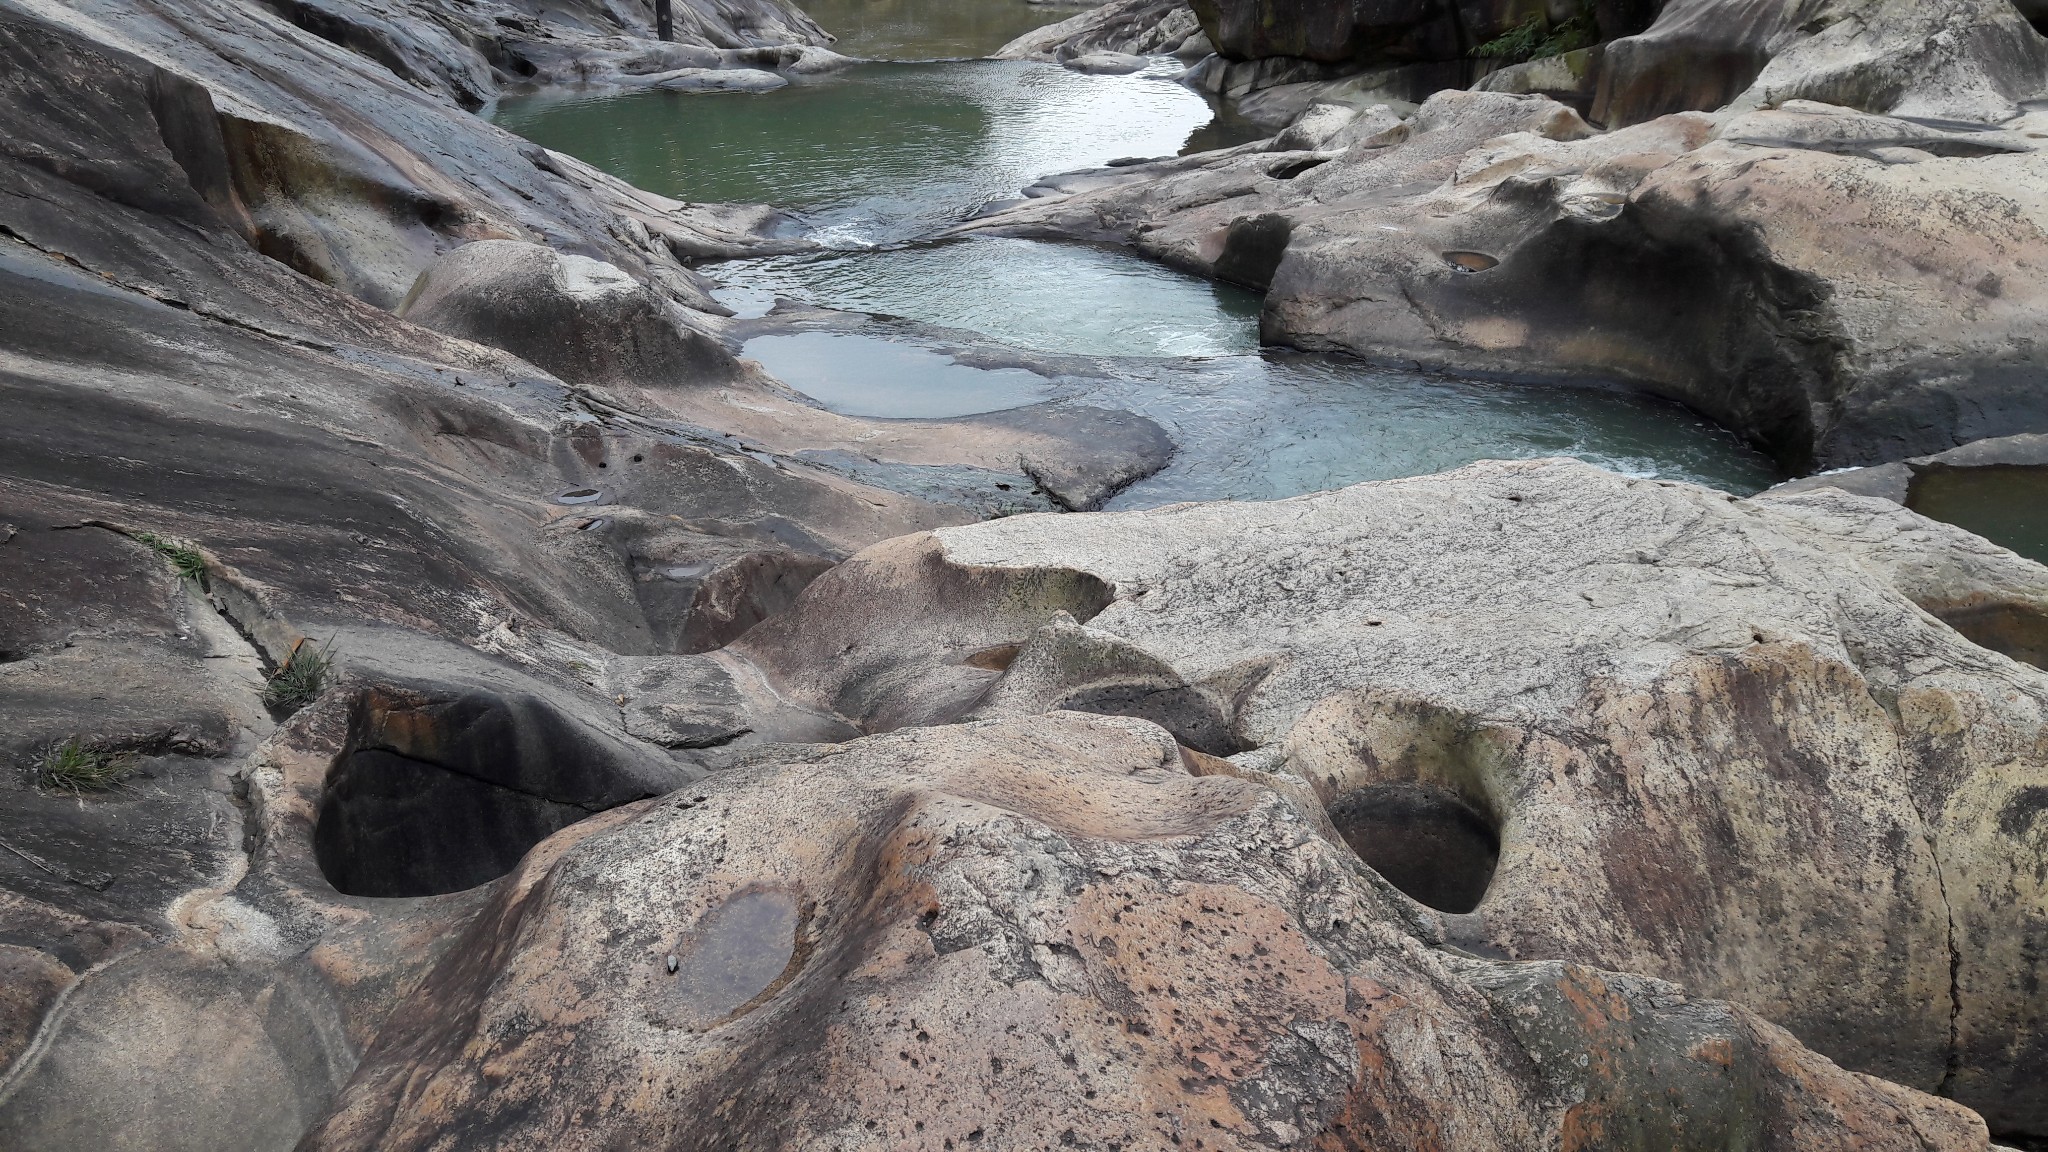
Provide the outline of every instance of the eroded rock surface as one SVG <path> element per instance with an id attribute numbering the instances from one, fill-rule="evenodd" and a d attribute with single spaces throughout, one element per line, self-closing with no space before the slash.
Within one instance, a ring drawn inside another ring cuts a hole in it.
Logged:
<path id="1" fill-rule="evenodd" d="M 1195 59 L 1213 52 L 1193 12 L 1183 0 L 1114 0 L 1017 38 L 992 55 L 998 59 L 1033 59 L 1057 61 L 1102 52 L 1148 55 L 1163 54 Z"/>
<path id="2" fill-rule="evenodd" d="M 1426 948 L 1405 928 L 1397 901 L 1275 793 L 1229 776 L 1189 776 L 1171 738 L 1143 722 L 1058 713 L 1032 719 L 895 734 L 837 748 L 773 753 L 665 800 L 617 813 L 569 848 L 542 850 L 499 888 L 460 945 L 383 1032 L 307 1149 L 662 1146 L 683 1148 L 878 1147 L 1540 1147 L 1603 1145 L 1617 1131 L 1665 1148 L 1985 1148 L 1980 1122 L 1959 1107 L 1839 1070 L 1740 1008 L 1688 998 L 1671 985 L 1564 964 L 1501 964 Z"/>
<path id="3" fill-rule="evenodd" d="M 2009 0 L 1962 0 L 1934 5 L 1904 0 L 1824 0 L 1819 4 L 1784 0 L 1667 0 L 1655 23 L 1642 33 L 1609 43 L 1600 62 L 1595 118 L 1616 127 L 1673 112 L 1733 106 L 1746 109 L 1805 99 L 1895 115 L 1995 124 L 2020 114 L 2019 102 L 2043 96 L 2048 72 L 2048 45 Z"/>
<path id="4" fill-rule="evenodd" d="M 2038 882 L 2048 851 L 2036 795 L 2048 795 L 2048 674 L 1978 646 L 1932 617 L 1998 588 L 2008 611 L 2048 619 L 2042 568 L 1893 506 L 1833 491 L 1744 501 L 1688 486 L 1621 479 L 1574 463 L 1496 464 L 1263 505 L 1216 504 L 1082 518 L 1023 517 L 882 544 L 814 582 L 792 610 L 734 645 L 786 693 L 871 732 L 1068 707 L 1152 719 L 1194 751 L 1305 779 L 1368 861 L 1389 840 L 1443 891 L 1468 893 L 1433 920 L 1448 938 L 1495 955 L 1564 959 L 1659 975 L 1752 1006 L 1843 1063 L 1970 1102 L 2000 1130 L 2041 1131 L 2048 1108 L 2034 1075 L 2048 1044 L 2048 1002 L 2029 979 L 2048 940 L 2048 908 Z"/>

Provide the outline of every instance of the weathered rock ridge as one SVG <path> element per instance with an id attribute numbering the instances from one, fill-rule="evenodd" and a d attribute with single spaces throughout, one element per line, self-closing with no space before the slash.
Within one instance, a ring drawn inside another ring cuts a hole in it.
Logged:
<path id="1" fill-rule="evenodd" d="M 673 5 L 673 41 L 658 42 L 652 0 L 601 3 L 585 0 L 541 4 L 474 0 L 263 0 L 263 7 L 299 29 L 375 61 L 408 83 L 474 110 L 508 87 L 536 84 L 658 84 L 685 71 L 814 68 L 832 59 L 821 47 L 834 39 L 794 5 L 781 0 L 678 0 Z"/>

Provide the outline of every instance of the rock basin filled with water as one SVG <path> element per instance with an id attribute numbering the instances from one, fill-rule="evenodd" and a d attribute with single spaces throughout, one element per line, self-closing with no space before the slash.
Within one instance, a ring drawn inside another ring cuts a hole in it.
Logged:
<path id="1" fill-rule="evenodd" d="M 495 112 L 498 124 L 647 188 L 685 201 L 761 201 L 791 210 L 816 252 L 705 265 L 739 316 L 757 320 L 743 352 L 823 407 L 852 415 L 925 419 L 1062 399 L 1138 412 L 1163 426 L 1178 448 L 1168 467 L 1116 496 L 1110 507 L 1140 507 L 1186 499 L 1282 497 L 1367 480 L 1440 471 L 1479 459 L 1573 455 L 1628 474 L 1696 481 L 1746 495 L 1778 478 L 1769 460 L 1686 408 L 1586 379 L 1578 387 L 1487 381 L 1259 347 L 1257 293 L 1181 273 L 1120 248 L 1001 237 L 941 240 L 934 235 L 1054 172 L 1236 143 L 1258 134 L 1176 80 L 1180 65 L 1166 59 L 1132 76 L 1095 76 L 1028 61 L 956 60 L 930 63 L 872 63 L 740 99 L 656 92 L 507 99 Z M 769 311 L 777 300 L 908 321 L 892 334 L 779 332 Z M 1033 356 L 1033 368 L 969 366 L 935 348 L 929 331 Z M 950 51 L 973 39 L 914 42 L 893 25 L 841 49 L 912 53 Z"/>

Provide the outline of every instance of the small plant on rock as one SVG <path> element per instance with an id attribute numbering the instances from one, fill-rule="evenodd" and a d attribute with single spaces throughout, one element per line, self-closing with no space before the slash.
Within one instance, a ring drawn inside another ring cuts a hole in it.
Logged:
<path id="1" fill-rule="evenodd" d="M 332 657 L 325 647 L 316 649 L 301 641 L 281 667 L 272 675 L 263 692 L 262 699 L 267 706 L 282 711 L 294 711 L 315 699 L 323 688 L 332 664 Z"/>
<path id="2" fill-rule="evenodd" d="M 167 559 L 179 576 L 196 582 L 202 582 L 206 569 L 204 558 L 190 543 L 148 532 L 135 532 L 133 538 L 155 549 Z"/>
<path id="3" fill-rule="evenodd" d="M 36 782 L 44 788 L 70 791 L 76 794 L 109 790 L 125 782 L 135 771 L 134 757 L 125 753 L 111 752 L 93 747 L 75 737 L 49 747 L 35 768 Z"/>

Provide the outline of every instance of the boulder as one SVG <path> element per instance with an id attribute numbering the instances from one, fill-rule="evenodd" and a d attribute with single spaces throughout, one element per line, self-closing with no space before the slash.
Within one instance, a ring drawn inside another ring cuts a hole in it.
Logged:
<path id="1" fill-rule="evenodd" d="M 1143 71 L 1150 62 L 1143 56 L 1117 52 L 1098 51 L 1068 58 L 1061 62 L 1069 70 L 1090 74 L 1105 75 L 1121 75 Z"/>
<path id="2" fill-rule="evenodd" d="M 458 944 L 379 1034 L 333 1111 L 299 1146 L 309 1150 L 507 1147 L 1194 1147 L 1560 1147 L 1619 1130 L 1661 1149 L 1986 1149 L 1982 1122 L 1958 1106 L 1841 1070 L 1739 1007 L 1691 998 L 1672 985 L 1567 964 L 1491 962 L 1422 943 L 1393 895 L 1274 791 L 1225 775 L 1191 775 L 1172 739 L 1149 723 L 1068 713 L 863 739 L 841 747 L 773 750 L 666 799 L 621 810 L 567 844 L 547 843 L 501 884 Z"/>
<path id="3" fill-rule="evenodd" d="M 1143 717 L 1195 752 L 1306 781 L 1360 857 L 1406 889 L 1444 938 L 1483 955 L 1578 962 L 1659 976 L 1755 1009 L 1843 1064 L 1964 1101 L 2005 1132 L 2048 1132 L 2048 1102 L 2034 1073 L 2048 1049 L 2048 999 L 2029 977 L 2048 935 L 2041 871 L 2048 863 L 2048 673 L 1975 644 L 1964 634 L 1989 613 L 2048 621 L 2048 569 L 1886 503 L 1832 492 L 1751 500 L 1554 461 L 1497 464 L 1268 504 L 1199 505 L 1089 517 L 1024 516 L 877 545 L 811 583 L 792 608 L 731 646 L 783 694 L 870 733 L 1062 708 Z"/>
<path id="4" fill-rule="evenodd" d="M 684 310 L 615 265 L 521 241 L 485 240 L 454 249 L 422 274 L 397 312 L 403 318 L 443 333 L 510 351 L 574 384 L 676 388 L 732 381 L 739 373 L 739 363 L 715 338 L 689 325 Z"/>
<path id="5" fill-rule="evenodd" d="M 1787 0 L 1670 0 L 1649 29 L 1605 46 L 1593 119 L 1617 127 L 1673 112 L 1733 105 L 1744 110 L 1801 98 L 1881 113 L 1993 124 L 2018 116 L 2021 102 L 2048 94 L 2048 44 L 2007 0 L 1961 0 L 1930 5 L 1910 0 L 1826 0 L 1818 5 Z"/>

